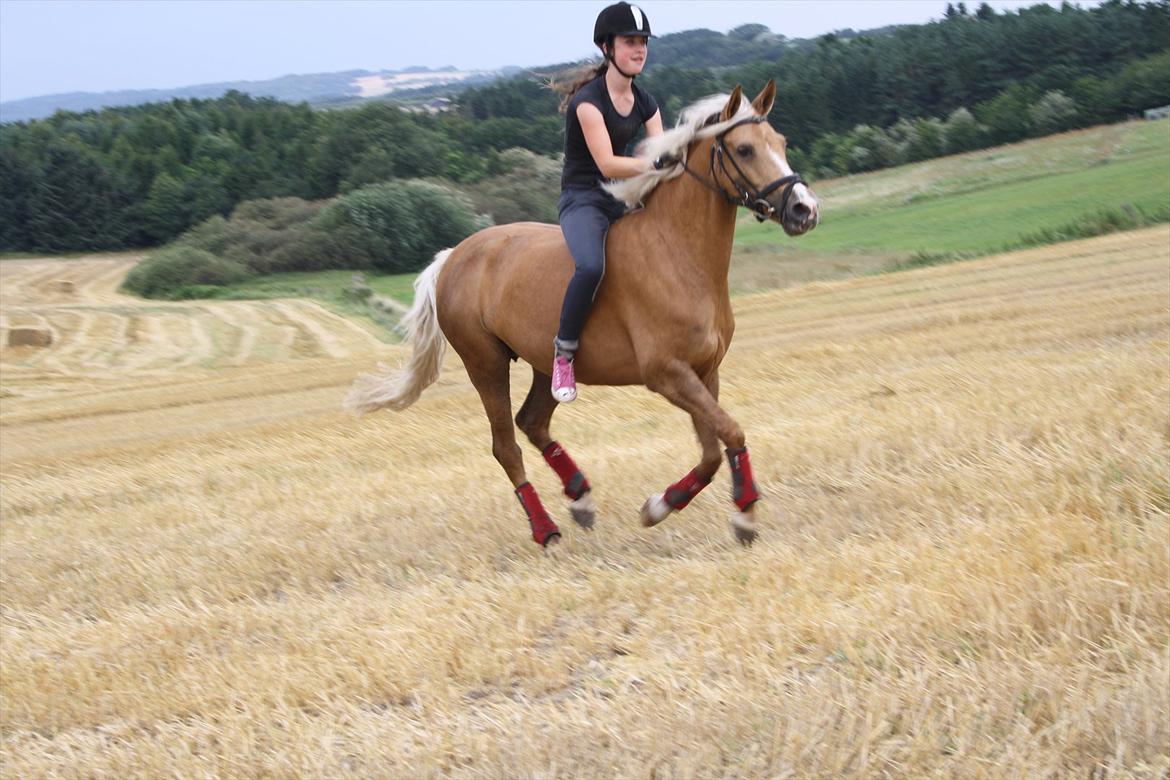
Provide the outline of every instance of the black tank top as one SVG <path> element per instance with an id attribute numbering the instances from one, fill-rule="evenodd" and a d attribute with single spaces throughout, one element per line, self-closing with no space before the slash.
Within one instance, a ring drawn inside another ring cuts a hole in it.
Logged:
<path id="1" fill-rule="evenodd" d="M 571 187 L 594 187 L 605 179 L 589 151 L 577 114 L 577 108 L 582 102 L 594 105 L 602 114 L 614 154 L 618 156 L 627 156 L 627 147 L 638 131 L 658 110 L 658 105 L 652 97 L 635 83 L 631 86 L 634 94 L 634 106 L 628 116 L 621 116 L 614 107 L 607 90 L 604 73 L 581 88 L 572 98 L 567 108 L 567 116 L 564 155 L 564 168 L 561 181 L 562 190 Z"/>

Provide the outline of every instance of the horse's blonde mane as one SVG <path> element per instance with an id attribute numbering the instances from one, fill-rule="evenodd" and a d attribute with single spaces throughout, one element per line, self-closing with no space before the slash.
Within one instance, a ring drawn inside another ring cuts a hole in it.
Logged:
<path id="1" fill-rule="evenodd" d="M 757 115 L 748 99 L 742 99 L 736 115 L 725 121 L 709 125 L 705 124 L 722 110 L 729 99 L 729 95 L 719 94 L 700 99 L 682 110 L 675 127 L 658 136 L 646 138 L 638 147 L 636 156 L 652 160 L 664 154 L 675 155 L 684 160 L 689 145 L 696 139 L 718 135 L 737 121 Z M 681 165 L 661 170 L 651 170 L 628 179 L 612 181 L 602 186 L 613 196 L 631 206 L 640 206 L 644 198 L 660 183 L 684 173 Z"/>

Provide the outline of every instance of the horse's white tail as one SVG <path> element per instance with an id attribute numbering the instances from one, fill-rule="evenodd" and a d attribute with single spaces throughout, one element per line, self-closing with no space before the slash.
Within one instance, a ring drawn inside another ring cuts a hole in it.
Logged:
<path id="1" fill-rule="evenodd" d="M 412 347 L 412 355 L 405 366 L 395 371 L 380 363 L 377 373 L 359 375 L 342 405 L 345 409 L 361 415 L 385 408 L 402 410 L 416 401 L 424 389 L 438 378 L 446 346 L 446 340 L 439 326 L 436 305 L 436 282 L 439 273 L 453 250 L 447 249 L 438 253 L 432 263 L 419 275 L 414 284 L 414 303 L 399 325 Z"/>

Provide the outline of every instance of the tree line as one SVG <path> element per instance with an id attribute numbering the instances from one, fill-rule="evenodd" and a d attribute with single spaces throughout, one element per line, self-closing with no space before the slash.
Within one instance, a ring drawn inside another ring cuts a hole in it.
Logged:
<path id="1" fill-rule="evenodd" d="M 334 199 L 310 201 L 295 197 L 256 199 L 240 202 L 227 218 L 215 213 L 134 267 L 123 287 L 144 297 L 177 299 L 215 297 L 232 294 L 226 287 L 262 274 L 333 269 L 365 270 L 393 274 L 415 271 L 429 263 L 437 249 L 452 246 L 476 230 L 491 224 L 529 220 L 555 222 L 560 170 L 558 162 L 522 149 L 509 149 L 499 155 L 496 163 L 506 170 L 476 182 L 458 184 L 442 179 L 398 179 L 362 186 Z"/>
<path id="2" fill-rule="evenodd" d="M 552 159 L 562 149 L 563 118 L 556 113 L 558 98 L 543 83 L 552 69 L 452 95 L 458 110 L 435 115 L 410 112 L 384 101 L 354 109 L 323 111 L 233 92 L 212 100 L 190 100 L 82 113 L 59 112 L 47 120 L 0 125 L 0 251 L 104 250 L 159 245 L 248 201 L 286 197 L 318 202 L 391 180 L 430 179 L 486 192 L 515 173 L 504 152 L 516 146 Z M 669 124 L 689 102 L 740 83 L 755 89 L 774 76 L 778 85 L 777 107 L 770 119 L 788 138 L 794 167 L 819 176 L 863 170 L 1124 118 L 1149 107 L 1170 103 L 1170 1 L 1109 0 L 1094 8 L 1037 6 L 1000 15 L 984 3 L 970 12 L 963 3 L 948 5 L 944 20 L 863 34 L 845 31 L 811 40 L 790 40 L 759 25 L 745 25 L 725 35 L 701 29 L 662 37 L 651 44 L 651 66 L 640 81 L 658 100 Z M 502 191 L 516 195 L 524 182 L 514 182 Z"/>
<path id="3" fill-rule="evenodd" d="M 456 182 L 473 182 L 507 172 L 498 154 L 509 147 L 525 147 L 547 156 L 557 153 L 555 134 L 538 123 L 506 118 L 477 121 L 458 113 L 433 116 L 412 113 L 384 101 L 352 110 L 324 111 L 231 92 L 215 100 L 187 100 L 79 114 L 60 112 L 46 120 L 0 126 L 0 250 L 63 251 L 151 246 L 165 243 L 213 215 L 227 215 L 237 203 L 281 196 L 320 200 L 390 179 L 444 177 Z M 543 125 L 560 123 L 556 116 L 543 119 Z"/>

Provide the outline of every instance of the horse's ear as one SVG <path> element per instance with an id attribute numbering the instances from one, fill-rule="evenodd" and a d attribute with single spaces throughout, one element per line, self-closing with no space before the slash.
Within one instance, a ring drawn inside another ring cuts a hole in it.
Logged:
<path id="1" fill-rule="evenodd" d="M 752 102 L 752 106 L 759 116 L 766 116 L 770 113 L 775 101 L 776 88 L 774 79 L 770 79 L 758 96 Z"/>
<path id="2" fill-rule="evenodd" d="M 726 121 L 735 116 L 739 109 L 742 98 L 742 87 L 738 84 L 732 92 L 726 105 L 721 113 L 720 118 L 721 122 Z"/>

